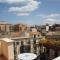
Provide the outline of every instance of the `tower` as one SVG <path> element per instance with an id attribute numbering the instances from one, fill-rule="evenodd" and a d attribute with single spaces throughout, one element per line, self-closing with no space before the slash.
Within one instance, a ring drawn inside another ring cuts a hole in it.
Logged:
<path id="1" fill-rule="evenodd" d="M 46 24 L 46 32 L 50 31 L 49 30 L 49 24 Z"/>

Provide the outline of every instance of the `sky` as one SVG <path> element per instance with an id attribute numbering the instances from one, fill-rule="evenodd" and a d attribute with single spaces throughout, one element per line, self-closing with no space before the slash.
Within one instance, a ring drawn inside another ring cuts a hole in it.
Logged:
<path id="1" fill-rule="evenodd" d="M 32 25 L 40 25 L 48 23 L 51 25 L 51 24 L 60 23 L 60 0 L 0 0 L 0 21 L 5 21 L 12 24 L 21 23 Z"/>

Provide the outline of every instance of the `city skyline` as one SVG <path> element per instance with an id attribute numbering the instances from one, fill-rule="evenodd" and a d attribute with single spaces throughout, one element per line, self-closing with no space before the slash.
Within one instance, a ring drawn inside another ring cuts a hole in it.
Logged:
<path id="1" fill-rule="evenodd" d="M 0 21 L 6 21 L 13 24 L 18 23 L 24 23 L 32 25 L 36 25 L 35 24 L 37 25 L 41 25 L 47 23 L 51 24 L 56 23 L 60 23 L 60 0 L 0 0 Z"/>

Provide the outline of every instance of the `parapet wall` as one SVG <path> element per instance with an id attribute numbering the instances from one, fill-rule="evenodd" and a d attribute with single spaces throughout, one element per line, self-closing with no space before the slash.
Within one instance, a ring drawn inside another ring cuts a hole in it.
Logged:
<path id="1" fill-rule="evenodd" d="M 0 55 L 2 55 L 1 44 L 1 39 L 0 42 Z"/>
<path id="2" fill-rule="evenodd" d="M 14 60 L 14 52 L 13 41 L 8 39 L 9 38 L 2 38 L 4 39 L 0 40 L 0 56 L 1 54 L 5 56 L 7 60 Z"/>

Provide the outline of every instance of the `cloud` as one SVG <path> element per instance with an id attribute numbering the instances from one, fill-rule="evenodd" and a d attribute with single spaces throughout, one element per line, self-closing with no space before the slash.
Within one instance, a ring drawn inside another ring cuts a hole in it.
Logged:
<path id="1" fill-rule="evenodd" d="M 35 15 L 43 18 L 52 18 L 59 17 L 60 15 L 60 14 L 54 13 L 50 14 L 46 14 L 48 15 L 44 14 Z"/>
<path id="2" fill-rule="evenodd" d="M 52 25 L 52 24 L 54 24 L 54 23 L 60 23 L 60 20 L 59 20 L 60 19 L 60 14 L 59 13 L 51 13 L 51 14 L 39 14 L 35 16 L 42 18 L 43 21 L 43 24 L 49 23 L 48 24 Z M 58 22 L 59 21 L 59 22 Z"/>
<path id="3" fill-rule="evenodd" d="M 12 4 L 11 7 L 8 8 L 8 12 L 11 12 L 19 16 L 22 15 L 29 15 L 30 13 L 38 8 L 39 4 L 41 4 L 41 2 L 39 2 L 36 0 L 0 0 L 0 3 L 3 3 Z M 21 3 L 22 7 L 20 6 L 19 6 Z M 16 6 L 13 5 L 14 3 L 15 5 Z M 18 5 L 16 5 L 17 3 Z"/>
<path id="4" fill-rule="evenodd" d="M 44 20 L 48 21 L 46 22 L 54 22 L 56 20 L 54 19 L 49 18 Z"/>
<path id="5" fill-rule="evenodd" d="M 8 12 L 12 12 L 18 15 L 29 15 L 30 13 L 38 8 L 39 4 L 41 4 L 41 2 L 33 1 L 35 0 L 30 0 L 29 4 L 28 2 L 27 5 L 20 7 L 10 7 L 8 10 Z"/>
<path id="6" fill-rule="evenodd" d="M 23 15 L 27 16 L 30 14 L 28 13 L 16 13 L 17 16 L 25 16 Z"/>
<path id="7" fill-rule="evenodd" d="M 55 22 L 56 24 L 56 19 L 48 18 L 43 21 L 44 24 L 48 23 L 50 25 L 54 24 Z"/>
<path id="8" fill-rule="evenodd" d="M 0 3 L 10 3 L 8 4 L 17 3 L 28 2 L 33 1 L 31 0 L 0 0 Z"/>

